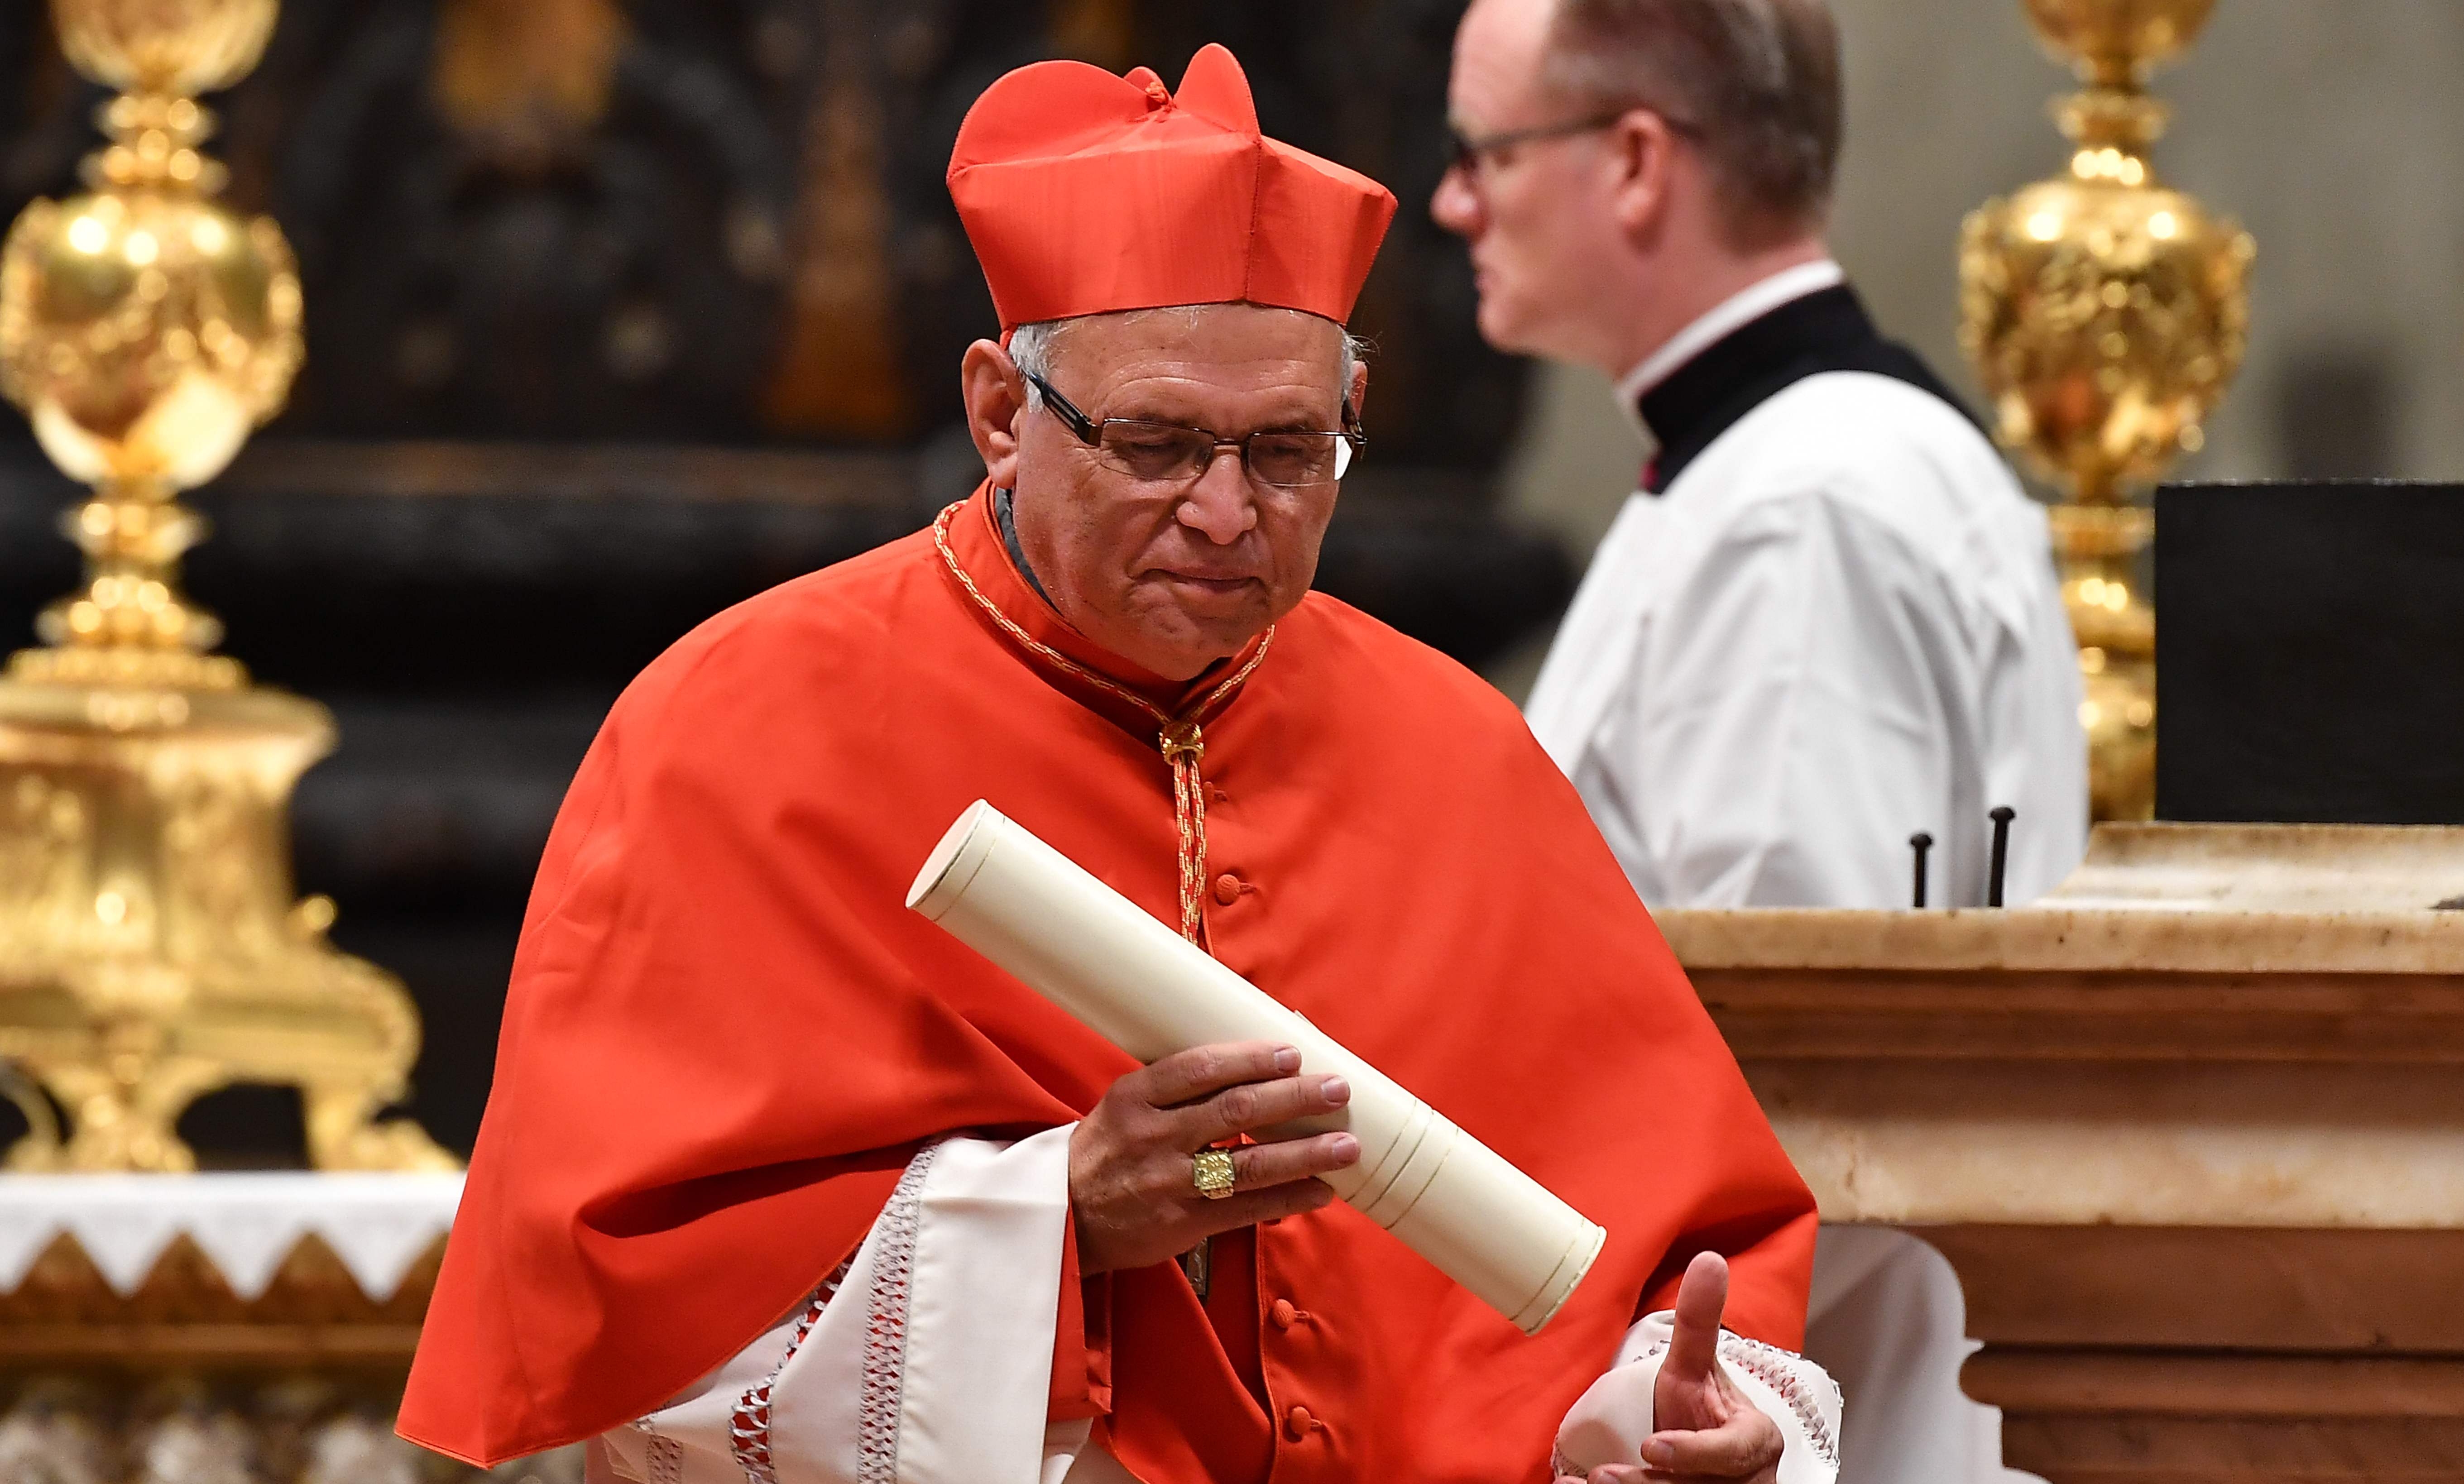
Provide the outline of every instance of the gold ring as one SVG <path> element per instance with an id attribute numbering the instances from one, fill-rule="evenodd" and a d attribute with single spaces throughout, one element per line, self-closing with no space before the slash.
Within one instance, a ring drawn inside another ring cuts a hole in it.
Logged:
<path id="1" fill-rule="evenodd" d="M 1210 1148 L 1198 1151 L 1193 1157 L 1193 1182 L 1199 1193 L 1208 1199 L 1223 1199 L 1233 1194 L 1236 1177 L 1232 1154 L 1226 1150 Z"/>

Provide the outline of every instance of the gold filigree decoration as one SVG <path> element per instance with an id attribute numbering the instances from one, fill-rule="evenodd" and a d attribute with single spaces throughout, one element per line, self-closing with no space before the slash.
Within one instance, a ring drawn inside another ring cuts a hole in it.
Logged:
<path id="1" fill-rule="evenodd" d="M 1991 398 L 1997 436 L 2067 494 L 2053 522 L 2064 598 L 2080 648 L 2094 811 L 2099 818 L 2144 818 L 2152 811 L 2154 764 L 2153 615 L 2135 569 L 2152 530 L 2145 510 L 2130 503 L 2181 454 L 2204 445 L 2203 426 L 2239 370 L 2248 336 L 2248 274 L 2255 251 L 2249 234 L 2157 179 L 2149 151 L 2167 122 L 2167 109 L 2143 92 L 2148 73 L 2193 41 L 2214 0 L 2025 0 L 2048 49 L 2072 59 L 2086 89 L 2059 103 L 2056 116 L 2074 147 L 2067 172 L 1987 205 L 1967 219 L 1960 243 L 1962 341 Z"/>

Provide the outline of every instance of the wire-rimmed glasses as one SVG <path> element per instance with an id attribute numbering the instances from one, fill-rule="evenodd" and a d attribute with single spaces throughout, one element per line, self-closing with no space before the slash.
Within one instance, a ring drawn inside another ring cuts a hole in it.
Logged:
<path id="1" fill-rule="evenodd" d="M 1243 469 L 1254 482 L 1276 488 L 1308 488 L 1339 482 L 1366 440 L 1349 400 L 1344 405 L 1342 431 L 1269 429 L 1227 439 L 1211 430 L 1143 419 L 1091 419 L 1037 374 L 1023 373 L 1054 416 L 1083 443 L 1094 447 L 1103 466 L 1144 483 L 1185 484 L 1203 476 L 1222 448 L 1238 449 Z"/>

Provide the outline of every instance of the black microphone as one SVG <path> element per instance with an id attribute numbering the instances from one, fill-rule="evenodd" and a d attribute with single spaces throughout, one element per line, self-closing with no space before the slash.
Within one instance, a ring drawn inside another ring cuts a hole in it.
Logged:
<path id="1" fill-rule="evenodd" d="M 1988 906 L 1998 908 L 2004 906 L 2005 878 L 2010 826 L 2015 816 L 2015 811 L 2008 806 L 1997 806 L 1991 811 L 1989 817 L 1993 824 L 1989 881 Z"/>
<path id="2" fill-rule="evenodd" d="M 1935 841 L 1929 833 L 1921 831 L 1911 836 L 1908 841 L 1914 855 L 1913 886 L 1913 906 L 1917 909 L 1925 909 L 1927 904 L 1927 853 Z"/>

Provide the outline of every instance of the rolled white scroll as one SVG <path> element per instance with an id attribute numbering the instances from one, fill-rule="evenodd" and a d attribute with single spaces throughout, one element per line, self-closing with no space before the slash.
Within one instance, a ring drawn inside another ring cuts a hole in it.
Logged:
<path id="1" fill-rule="evenodd" d="M 1606 1232 L 1373 1067 L 980 799 L 962 814 L 926 861 L 906 902 L 1137 1060 L 1149 1063 L 1197 1046 L 1255 1039 L 1278 1040 L 1299 1049 L 1305 1072 L 1344 1076 L 1353 1091 L 1346 1109 L 1269 1131 L 1287 1137 L 1348 1128 L 1362 1145 L 1358 1164 L 1322 1178 L 1347 1201 L 1530 1335 L 1551 1320 L 1601 1252 Z"/>

